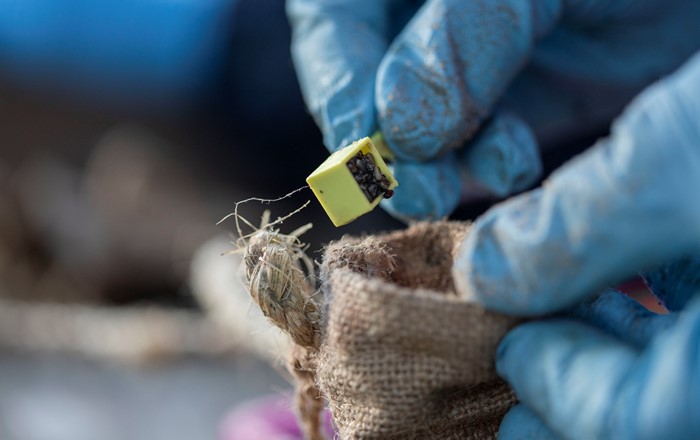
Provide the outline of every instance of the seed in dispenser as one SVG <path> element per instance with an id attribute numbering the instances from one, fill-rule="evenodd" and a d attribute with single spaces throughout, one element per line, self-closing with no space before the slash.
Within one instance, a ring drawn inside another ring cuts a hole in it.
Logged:
<path id="1" fill-rule="evenodd" d="M 360 151 L 347 161 L 347 166 L 363 193 L 371 203 L 372 201 L 386 193 L 390 185 L 389 180 L 383 175 L 372 154 L 364 154 Z"/>

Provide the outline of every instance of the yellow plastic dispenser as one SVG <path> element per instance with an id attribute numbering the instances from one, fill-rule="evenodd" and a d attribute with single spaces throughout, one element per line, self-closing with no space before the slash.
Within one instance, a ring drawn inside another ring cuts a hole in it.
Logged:
<path id="1" fill-rule="evenodd" d="M 335 152 L 305 179 L 335 226 L 344 225 L 369 212 L 376 207 L 383 198 L 391 196 L 398 183 L 389 170 L 370 138 L 363 138 L 342 149 Z"/>

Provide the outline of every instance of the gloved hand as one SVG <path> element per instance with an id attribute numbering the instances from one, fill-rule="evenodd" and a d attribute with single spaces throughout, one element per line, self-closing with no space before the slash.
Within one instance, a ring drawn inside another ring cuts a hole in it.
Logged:
<path id="1" fill-rule="evenodd" d="M 416 218 L 441 217 L 450 213 L 459 202 L 462 187 L 478 186 L 499 197 L 526 189 L 538 179 L 541 169 L 535 138 L 525 121 L 533 128 L 539 139 L 550 140 L 601 124 L 607 124 L 636 93 L 652 81 L 674 70 L 698 48 L 700 2 L 693 0 L 627 2 L 555 0 L 464 1 L 460 0 L 288 0 L 288 13 L 294 30 L 293 55 L 307 105 L 323 132 L 325 145 L 332 151 L 379 129 L 398 158 L 393 167 L 401 186 L 384 207 L 398 216 Z"/>
<path id="2" fill-rule="evenodd" d="M 514 198 L 491 209 L 477 221 L 462 246 L 453 271 L 459 293 L 501 312 L 532 316 L 557 311 L 583 301 L 606 286 L 617 283 L 642 270 L 653 289 L 661 293 L 663 302 L 672 310 L 683 309 L 677 315 L 653 316 L 624 296 L 608 292 L 591 304 L 576 306 L 573 319 L 544 320 L 519 326 L 503 339 L 497 357 L 497 372 L 512 385 L 521 402 L 502 422 L 501 439 L 549 438 L 614 439 L 700 438 L 700 422 L 696 412 L 700 398 L 700 257 L 700 116 L 700 52 L 674 74 L 652 86 L 634 100 L 612 127 L 611 135 L 555 172 L 542 188 Z M 657 268 L 652 268 L 685 255 L 692 255 Z"/>
<path id="3" fill-rule="evenodd" d="M 492 309 L 519 315 L 537 315 L 563 309 L 606 286 L 625 280 L 639 271 L 653 267 L 671 259 L 700 250 L 700 102 L 700 52 L 674 74 L 650 87 L 634 100 L 612 127 L 611 135 L 559 169 L 539 188 L 512 198 L 489 210 L 476 221 L 456 260 L 454 271 L 458 290 Z"/>
<path id="4" fill-rule="evenodd" d="M 700 398 L 698 345 L 700 341 L 700 296 L 695 296 L 682 312 L 665 315 L 654 315 L 633 300 L 618 292 L 608 291 L 591 304 L 578 306 L 576 312 L 582 312 L 587 322 L 570 319 L 555 319 L 532 322 L 518 327 L 506 336 L 498 349 L 497 370 L 513 387 L 521 403 L 511 409 L 502 422 L 499 434 L 501 440 L 528 439 L 697 439 L 700 435 L 700 423 L 696 411 Z"/>

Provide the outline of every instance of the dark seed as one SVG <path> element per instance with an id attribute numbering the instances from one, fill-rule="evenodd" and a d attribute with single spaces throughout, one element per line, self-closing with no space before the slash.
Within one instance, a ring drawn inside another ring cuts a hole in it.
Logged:
<path id="1" fill-rule="evenodd" d="M 376 198 L 389 193 L 390 182 L 382 173 L 375 161 L 374 157 L 370 154 L 365 154 L 358 152 L 355 156 L 348 160 L 346 164 L 358 185 L 360 189 L 370 202 L 373 202 Z"/>
<path id="2" fill-rule="evenodd" d="M 387 199 L 391 198 L 394 194 L 394 191 L 390 189 L 389 189 L 384 192 L 384 198 Z"/>
<path id="3" fill-rule="evenodd" d="M 371 184 L 368 188 L 369 193 L 373 196 L 373 199 L 380 195 L 379 187 L 375 184 Z"/>

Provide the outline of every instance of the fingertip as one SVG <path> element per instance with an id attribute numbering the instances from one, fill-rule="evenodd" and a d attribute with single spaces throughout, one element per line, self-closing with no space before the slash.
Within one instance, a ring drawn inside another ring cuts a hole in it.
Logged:
<path id="1" fill-rule="evenodd" d="M 507 380 L 511 377 L 511 369 L 516 368 L 521 364 L 523 359 L 527 359 L 527 352 L 532 341 L 532 336 L 536 337 L 537 333 L 536 329 L 532 331 L 531 326 L 538 324 L 536 323 L 520 325 L 509 331 L 502 339 L 497 347 L 496 356 L 496 368 L 498 375 Z"/>
<path id="2" fill-rule="evenodd" d="M 498 440 L 555 440 L 559 439 L 536 415 L 523 404 L 518 404 L 508 411 L 501 422 L 498 434 Z"/>
<path id="3" fill-rule="evenodd" d="M 500 341 L 496 354 L 496 367 L 498 374 L 512 385 L 520 397 L 527 398 L 535 397 L 539 393 L 544 397 L 545 388 L 563 384 L 572 379 L 558 374 L 589 364 L 596 365 L 596 358 L 601 362 L 600 367 L 611 358 L 629 359 L 634 357 L 635 352 L 614 338 L 593 327 L 572 319 L 558 318 L 551 318 L 529 322 L 516 326 Z M 596 352 L 595 356 L 586 357 L 586 351 Z"/>
<path id="4" fill-rule="evenodd" d="M 529 54 L 531 47 L 531 8 L 528 2 L 508 2 L 507 6 L 499 3 L 439 1 L 428 1 L 394 40 L 379 66 L 376 84 L 376 100 L 379 124 L 393 150 L 401 159 L 424 161 L 461 146 L 475 134 Z"/>
<path id="5" fill-rule="evenodd" d="M 521 119 L 509 114 L 499 114 L 486 124 L 478 136 L 463 149 L 460 155 L 460 163 L 467 180 L 486 189 L 491 193 L 499 197 L 503 197 L 526 190 L 537 182 L 542 174 L 542 165 L 536 140 L 529 126 Z"/>
<path id="6" fill-rule="evenodd" d="M 443 2 L 427 2 L 393 41 L 378 67 L 375 89 L 375 102 L 377 107 L 379 125 L 393 151 L 403 160 L 424 161 L 434 158 L 450 149 L 456 149 L 475 133 L 484 116 L 488 111 L 482 103 L 474 103 L 471 92 L 464 83 L 465 67 L 458 58 L 449 23 L 454 20 L 452 12 L 462 6 L 448 5 Z"/>
<path id="7" fill-rule="evenodd" d="M 435 158 L 448 149 L 459 147 L 469 133 L 476 131 L 476 122 L 472 122 L 464 113 L 459 96 L 451 90 L 455 86 L 442 75 L 428 74 L 430 67 L 424 65 L 425 54 L 417 54 L 415 48 L 406 47 L 407 41 L 392 46 L 380 64 L 377 75 L 375 98 L 379 126 L 392 150 L 398 158 L 408 161 L 425 161 Z"/>
<path id="8" fill-rule="evenodd" d="M 547 274 L 538 271 L 537 257 L 541 251 L 537 249 L 538 241 L 533 239 L 528 230 L 538 221 L 538 206 L 543 192 L 539 189 L 511 198 L 508 202 L 492 208 L 476 220 L 461 246 L 453 267 L 453 275 L 457 292 L 463 298 L 480 303 L 488 309 L 507 314 L 523 316 L 536 316 L 552 311 L 566 303 L 567 298 L 565 289 L 560 295 L 554 295 L 561 289 L 551 285 Z"/>
<path id="9" fill-rule="evenodd" d="M 459 203 L 461 184 L 461 179 L 458 169 L 452 157 L 445 157 L 439 160 L 423 163 L 397 161 L 392 164 L 392 171 L 399 184 L 392 198 L 382 201 L 382 207 L 393 216 L 400 220 L 407 222 L 418 220 L 436 220 L 447 216 L 452 213 Z"/>

